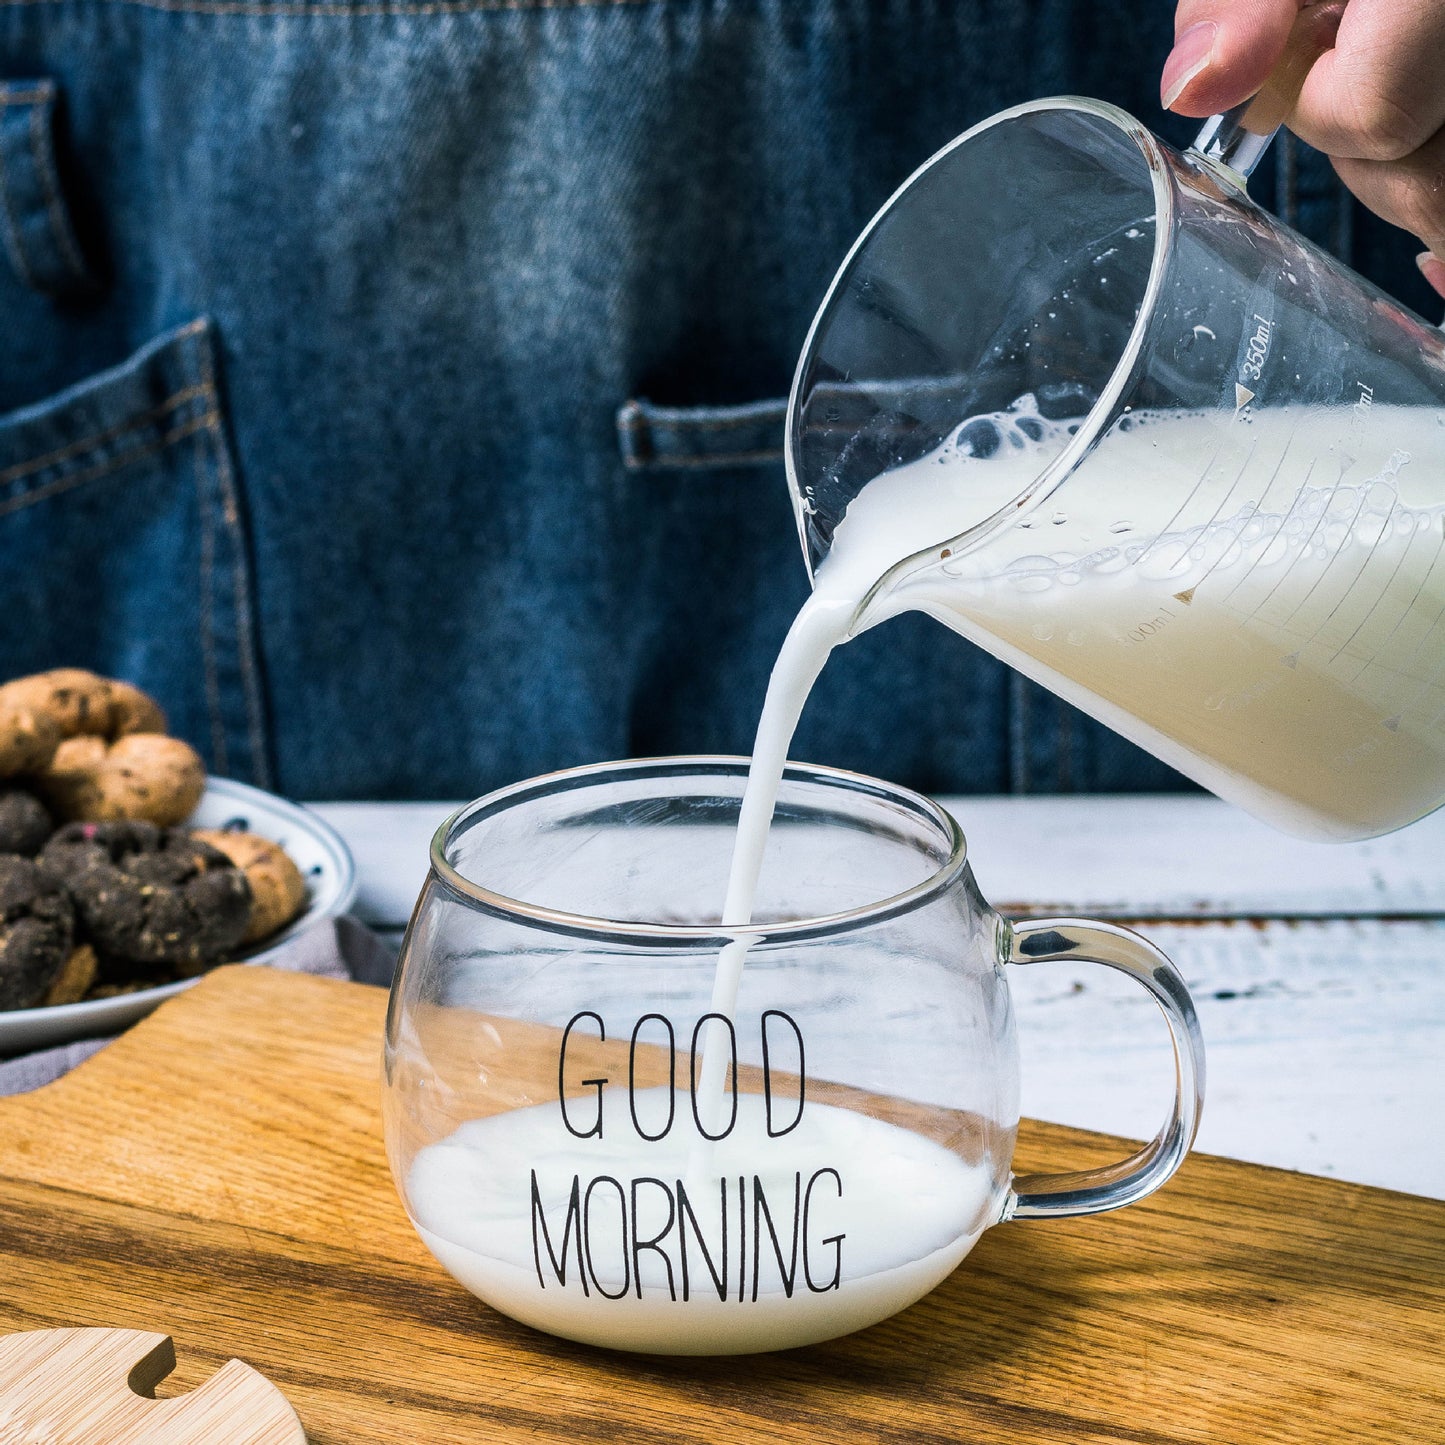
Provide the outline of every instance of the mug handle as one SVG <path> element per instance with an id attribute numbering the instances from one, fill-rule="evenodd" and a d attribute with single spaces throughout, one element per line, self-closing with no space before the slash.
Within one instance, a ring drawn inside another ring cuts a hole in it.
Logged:
<path id="1" fill-rule="evenodd" d="M 1194 1007 L 1182 977 L 1167 957 L 1143 937 L 1118 925 L 1065 918 L 1012 923 L 1009 963 L 1024 964 L 1073 959 L 1099 963 L 1134 977 L 1155 997 L 1169 1027 L 1175 1062 L 1176 1090 L 1169 1116 L 1154 1139 L 1132 1155 L 1111 1166 L 1069 1173 L 1016 1176 L 1000 1219 L 1056 1218 L 1104 1212 L 1137 1202 L 1164 1184 L 1182 1163 L 1196 1135 L 1202 1105 L 1205 1065 L 1202 1037 Z"/>

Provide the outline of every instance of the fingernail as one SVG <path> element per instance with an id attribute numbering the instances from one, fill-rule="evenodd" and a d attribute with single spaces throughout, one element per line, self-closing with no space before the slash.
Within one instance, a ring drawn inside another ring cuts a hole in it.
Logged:
<path id="1" fill-rule="evenodd" d="M 1176 39 L 1174 47 L 1166 60 L 1161 77 L 1161 98 L 1164 109 L 1170 109 L 1188 86 L 1210 63 L 1218 26 L 1213 21 L 1197 22 L 1186 28 Z"/>
<path id="2" fill-rule="evenodd" d="M 1416 257 L 1417 265 L 1427 281 L 1441 296 L 1445 298 L 1445 264 L 1431 252 L 1427 251 Z"/>

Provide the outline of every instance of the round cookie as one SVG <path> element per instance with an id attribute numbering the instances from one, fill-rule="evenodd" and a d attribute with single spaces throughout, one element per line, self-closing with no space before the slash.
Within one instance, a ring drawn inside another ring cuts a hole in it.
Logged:
<path id="1" fill-rule="evenodd" d="M 88 944 L 80 944 L 74 948 L 50 984 L 41 1002 L 43 1006 L 53 1006 L 77 1002 L 84 1000 L 98 973 L 98 960 L 94 949 Z"/>
<path id="2" fill-rule="evenodd" d="M 51 881 L 34 860 L 13 855 L 0 855 L 0 1010 L 27 1008 L 42 1001 L 71 954 L 74 931 L 74 910 L 63 888 Z"/>
<path id="3" fill-rule="evenodd" d="M 166 724 L 165 716 L 154 700 L 129 683 L 109 679 L 84 669 L 62 668 L 21 678 L 7 685 L 15 697 L 36 712 L 49 716 L 58 725 L 62 739 L 91 734 L 111 740 L 132 733 L 164 733 Z"/>
<path id="4" fill-rule="evenodd" d="M 161 829 L 142 821 L 73 824 L 61 828 L 46 845 L 39 862 L 47 879 L 69 890 L 85 937 L 94 945 L 108 974 L 117 962 L 145 968 L 168 967 L 185 976 L 200 972 L 218 961 L 244 938 L 251 914 L 251 889 L 243 873 L 223 854 L 180 829 Z"/>
<path id="5" fill-rule="evenodd" d="M 23 789 L 0 785 L 0 854 L 18 854 L 31 857 L 38 853 L 54 829 L 54 821 L 42 802 L 31 793 Z"/>
<path id="6" fill-rule="evenodd" d="M 48 766 L 34 776 L 34 786 L 60 818 L 70 821 L 115 821 L 138 818 L 163 827 L 181 823 L 195 808 L 205 788 L 204 764 L 194 750 L 180 740 L 151 732 L 125 735 L 110 743 L 97 735 L 78 735 L 61 743 Z"/>
<path id="7" fill-rule="evenodd" d="M 192 836 L 224 853 L 237 867 L 243 870 L 251 887 L 253 898 L 251 922 L 242 941 L 243 945 L 256 942 L 277 931 L 301 913 L 307 902 L 306 883 L 300 871 L 281 845 L 256 834 L 240 830 L 192 830 Z"/>
<path id="8" fill-rule="evenodd" d="M 11 778 L 42 768 L 48 764 L 63 736 L 58 722 L 47 713 L 36 709 L 15 682 L 0 686 L 0 778 Z"/>

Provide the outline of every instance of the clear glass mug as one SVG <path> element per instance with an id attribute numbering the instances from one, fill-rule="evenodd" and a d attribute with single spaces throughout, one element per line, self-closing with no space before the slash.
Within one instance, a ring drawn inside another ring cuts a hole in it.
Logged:
<path id="1" fill-rule="evenodd" d="M 906 606 L 927 612 L 1224 797 L 1286 830 L 1327 840 L 1369 837 L 1407 824 L 1445 801 L 1445 335 L 1252 203 L 1242 179 L 1283 112 L 1276 106 L 1260 135 L 1218 117 L 1184 155 L 1120 110 L 1091 100 L 1064 97 L 1018 106 L 978 125 L 919 168 L 872 221 L 836 276 L 803 349 L 788 410 L 787 463 L 806 560 L 815 575 L 854 526 L 877 528 L 885 477 L 897 493 L 944 474 L 956 480 L 932 533 L 916 496 L 891 511 L 925 519 L 855 615 L 855 632 Z"/>
<path id="2" fill-rule="evenodd" d="M 392 1174 L 420 1238 L 463 1285 L 500 1311 L 542 1330 L 601 1346 L 673 1354 L 732 1354 L 814 1343 L 875 1323 L 914 1302 L 950 1274 L 986 1228 L 1006 1220 L 1094 1213 L 1134 1202 L 1165 1183 L 1189 1150 L 1199 1117 L 1205 1063 L 1195 1013 L 1179 973 L 1155 947 L 1122 927 L 1065 918 L 1011 925 L 979 897 L 955 820 L 923 797 L 856 774 L 792 766 L 782 785 L 753 925 L 722 932 L 717 920 L 748 763 L 741 759 L 682 758 L 600 765 L 517 784 L 464 807 L 439 830 L 392 989 L 385 1041 L 385 1129 Z M 1120 1164 L 1087 1173 L 1015 1178 L 1010 1170 L 1018 1119 L 1019 1064 L 1007 981 L 1011 968 L 1063 958 L 1093 960 L 1134 977 L 1158 1000 L 1173 1039 L 1177 1089 L 1158 1137 Z M 749 945 L 734 1016 L 709 1014 L 719 950 L 740 938 Z M 723 1048 L 728 1080 L 718 1098 L 703 1098 L 703 1049 Z"/>

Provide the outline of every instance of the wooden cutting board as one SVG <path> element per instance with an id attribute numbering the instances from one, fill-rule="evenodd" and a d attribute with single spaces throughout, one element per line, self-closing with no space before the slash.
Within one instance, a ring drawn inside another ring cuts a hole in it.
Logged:
<path id="1" fill-rule="evenodd" d="M 193 1389 L 235 1356 L 263 1372 L 292 1402 L 313 1445 L 620 1441 L 723 1445 L 739 1442 L 1200 1442 L 1445 1441 L 1445 1204 L 1196 1155 L 1153 1200 L 1105 1218 L 997 1227 L 938 1291 L 893 1320 L 832 1344 L 768 1356 L 706 1362 L 617 1355 L 550 1339 L 495 1314 L 455 1285 L 416 1240 L 389 1179 L 381 1136 L 378 1051 L 386 997 L 378 990 L 256 968 L 220 969 L 56 1084 L 0 1105 L 0 1331 L 104 1325 L 173 1335 L 180 1365 L 157 1395 Z M 1049 1125 L 1023 1126 L 1019 1169 L 1072 1167 L 1119 1157 L 1120 1142 Z"/>

